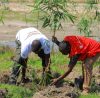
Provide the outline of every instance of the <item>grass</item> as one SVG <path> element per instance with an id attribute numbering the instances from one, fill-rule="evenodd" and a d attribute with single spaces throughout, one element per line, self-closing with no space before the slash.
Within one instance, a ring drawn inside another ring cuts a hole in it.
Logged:
<path id="1" fill-rule="evenodd" d="M 26 22 L 33 23 L 37 21 L 37 13 L 26 12 L 28 13 L 24 12 L 20 11 L 21 12 L 16 11 L 12 11 L 8 9 L 9 10 L 0 9 L 0 15 L 1 17 L 3 12 L 3 21 L 8 20 L 15 20 L 22 21 L 28 23 Z"/>
<path id="2" fill-rule="evenodd" d="M 53 71 L 57 71 L 61 73 L 61 74 L 65 72 L 68 64 L 69 62 L 69 58 L 68 57 L 63 55 L 60 53 L 54 53 L 56 54 L 51 54 L 51 68 Z M 11 67 L 13 63 L 10 58 L 12 57 L 10 56 L 14 56 L 14 50 L 9 48 L 10 47 L 1 47 L 0 50 L 0 62 L 1 60 L 0 67 L 0 71 L 5 70 L 11 68 Z M 29 58 L 28 62 L 28 66 L 32 66 L 30 67 L 37 69 L 41 69 L 42 68 L 41 64 L 42 64 L 40 59 L 37 55 L 33 54 L 35 55 L 30 55 Z M 81 69 L 81 62 L 78 62 L 75 67 L 79 69 Z M 94 65 L 94 67 L 98 66 L 100 63 L 100 62 L 96 62 Z"/>
<path id="3" fill-rule="evenodd" d="M 1 60 L 0 65 L 0 72 L 6 70 L 8 70 L 11 66 L 13 62 L 10 60 L 10 57 L 14 55 L 13 51 L 12 53 L 11 51 L 13 50 L 8 47 L 0 47 L 0 62 Z"/>
<path id="4" fill-rule="evenodd" d="M 9 0 L 9 2 L 31 2 L 35 0 L 33 0 Z"/>
<path id="5" fill-rule="evenodd" d="M 34 93 L 30 90 L 26 88 L 22 87 L 15 86 L 6 84 L 0 84 L 0 89 L 5 89 L 10 93 L 8 93 L 6 98 L 31 98 L 33 94 Z"/>
<path id="6" fill-rule="evenodd" d="M 94 94 L 82 95 L 78 98 L 99 98 L 100 96 L 99 96 L 94 93 Z"/>

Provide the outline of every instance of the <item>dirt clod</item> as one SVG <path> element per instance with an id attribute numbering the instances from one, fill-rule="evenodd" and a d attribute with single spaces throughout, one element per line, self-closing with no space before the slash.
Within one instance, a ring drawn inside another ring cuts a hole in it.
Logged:
<path id="1" fill-rule="evenodd" d="M 42 96 L 42 98 L 78 98 L 79 94 L 76 92 L 74 92 L 74 88 L 70 86 L 66 83 L 61 87 L 51 86 L 49 86 L 43 90 L 39 92 L 34 94 L 33 98 L 41 98 L 38 96 Z"/>
<path id="2" fill-rule="evenodd" d="M 0 98 L 5 98 L 6 95 L 8 91 L 5 89 L 0 89 Z"/>
<path id="3" fill-rule="evenodd" d="M 1 75 L 0 73 L 0 83 L 8 83 L 9 79 L 10 72 L 6 71 L 4 71 L 4 73 L 3 71 Z"/>

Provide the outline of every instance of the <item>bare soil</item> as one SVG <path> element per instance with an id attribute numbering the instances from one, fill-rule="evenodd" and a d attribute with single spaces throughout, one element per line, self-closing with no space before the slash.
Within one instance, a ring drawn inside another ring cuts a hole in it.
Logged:
<path id="1" fill-rule="evenodd" d="M 38 92 L 34 94 L 33 98 L 78 98 L 79 95 L 78 92 L 75 92 L 73 87 L 69 86 L 68 84 L 64 84 L 62 87 L 58 87 L 58 88 L 54 86 L 50 86 L 48 87 L 42 91 Z"/>
<path id="2" fill-rule="evenodd" d="M 8 83 L 9 79 L 10 73 L 9 71 L 4 71 L 0 73 L 0 83 Z"/>
<path id="3" fill-rule="evenodd" d="M 78 98 L 80 96 L 81 92 L 80 90 L 75 87 L 75 85 L 75 83 L 73 82 L 74 83 L 69 82 L 71 83 L 65 82 L 61 85 L 59 86 L 49 86 L 44 89 L 43 89 L 40 91 L 35 93 L 33 97 L 34 98 Z M 98 94 L 99 96 L 100 94 L 100 74 L 98 68 L 96 67 L 93 71 L 93 72 L 95 75 L 94 77 L 93 75 L 92 85 L 91 83 L 91 88 L 90 92 L 94 93 L 94 92 Z M 95 73 L 96 70 L 96 75 Z M 76 74 L 75 72 L 74 74 Z M 95 84 L 94 82 L 95 80 Z M 72 84 L 73 84 L 74 84 L 73 86 Z"/>

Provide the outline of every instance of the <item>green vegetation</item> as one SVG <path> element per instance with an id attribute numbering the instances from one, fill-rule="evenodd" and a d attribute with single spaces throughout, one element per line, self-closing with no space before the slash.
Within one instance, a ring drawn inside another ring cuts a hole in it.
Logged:
<path id="1" fill-rule="evenodd" d="M 36 0 L 34 1 L 33 12 L 37 12 L 38 14 L 37 18 L 40 19 L 38 18 L 42 19 L 43 22 L 42 27 L 50 27 L 50 28 L 54 34 L 52 35 L 55 36 L 56 31 L 63 28 L 63 27 L 62 23 L 66 21 L 67 22 L 71 21 L 72 23 L 77 25 L 78 30 L 86 36 L 91 36 L 91 26 L 95 21 L 96 20 L 100 21 L 99 20 L 98 17 L 100 17 L 100 14 L 99 9 L 96 4 L 97 4 L 100 2 L 96 0 L 85 0 L 85 5 L 86 6 L 82 5 L 84 9 L 81 13 L 77 13 L 79 12 L 76 10 L 75 10 L 78 4 L 79 3 L 77 3 L 72 0 L 73 1 L 63 0 L 50 0 L 52 1 L 48 0 Z M 40 13 L 44 13 L 44 15 L 40 16 Z M 72 6 L 74 7 L 71 7 Z M 40 18 L 41 17 L 43 18 Z"/>
<path id="2" fill-rule="evenodd" d="M 23 21 L 27 23 L 30 22 L 30 23 L 34 23 L 35 22 L 37 18 L 36 19 L 36 14 L 30 13 L 30 12 L 26 14 L 25 12 L 18 12 L 9 10 L 5 10 L 5 12 L 2 8 L 0 11 L 0 15 L 2 16 L 0 20 L 1 20 L 3 24 L 5 21 L 6 20 L 16 20 Z"/>
<path id="3" fill-rule="evenodd" d="M 0 72 L 5 71 L 3 70 L 8 70 L 11 66 L 12 62 L 10 58 L 12 55 L 13 57 L 13 52 L 10 52 L 13 50 L 8 47 L 0 47 L 0 62 L 1 60 L 0 65 Z"/>
<path id="4" fill-rule="evenodd" d="M 66 56 L 65 56 L 58 52 L 59 53 L 51 54 L 51 68 L 53 71 L 57 71 L 61 73 L 61 74 L 65 72 L 63 71 L 66 71 L 67 66 L 69 62 L 69 58 Z M 11 49 L 8 47 L 1 47 L 0 50 L 0 62 L 1 60 L 0 67 L 0 71 L 10 69 L 13 63 L 13 61 L 11 59 L 12 56 L 14 56 L 14 51 L 16 50 Z M 41 67 L 42 69 L 41 62 L 40 58 L 36 55 L 34 53 L 34 57 L 33 55 L 30 55 L 28 62 L 28 66 L 33 67 L 31 68 L 39 69 L 40 71 Z M 75 67 L 79 69 L 81 69 L 81 62 L 78 62 L 76 66 Z M 100 64 L 100 62 L 97 62 L 93 65 L 95 66 Z M 65 66 L 65 70 L 64 68 Z"/>
<path id="5" fill-rule="evenodd" d="M 78 98 L 99 98 L 99 96 L 94 93 L 95 94 L 84 95 L 82 95 Z"/>
<path id="6" fill-rule="evenodd" d="M 30 90 L 26 88 L 22 87 L 16 86 L 5 84 L 0 84 L 0 89 L 6 89 L 8 92 L 5 98 L 31 98 L 33 94 L 34 93 Z"/>
<path id="7" fill-rule="evenodd" d="M 74 19 L 77 18 L 69 12 L 66 8 L 67 8 L 67 5 L 68 1 L 66 0 L 50 0 L 52 1 L 48 0 L 35 0 L 34 4 L 34 8 L 33 12 L 36 11 L 37 11 L 39 15 L 40 12 L 44 13 L 44 14 L 41 19 L 43 20 L 43 25 L 41 26 L 45 28 L 46 27 L 50 27 L 50 29 L 55 33 L 53 35 L 55 36 L 56 31 L 64 26 L 62 26 L 62 21 L 64 21 L 68 19 L 72 22 L 74 23 Z M 38 17 L 39 19 L 39 16 Z"/>

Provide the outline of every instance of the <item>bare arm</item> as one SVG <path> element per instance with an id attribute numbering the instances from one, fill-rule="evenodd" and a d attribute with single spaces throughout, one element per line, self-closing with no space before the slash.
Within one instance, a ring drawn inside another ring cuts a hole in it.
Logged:
<path id="1" fill-rule="evenodd" d="M 50 54 L 45 54 L 45 63 L 46 67 L 48 67 L 49 69 L 51 61 L 50 60 Z"/>
<path id="2" fill-rule="evenodd" d="M 43 58 L 42 59 L 43 72 L 48 71 L 46 70 L 50 71 L 50 54 L 45 54 Z"/>
<path id="3" fill-rule="evenodd" d="M 78 55 L 73 56 L 70 60 L 68 67 L 68 70 L 62 75 L 55 80 L 52 84 L 54 84 L 60 80 L 64 78 L 68 75 L 69 75 L 69 74 L 72 70 L 76 64 L 78 60 L 79 56 L 80 57 L 79 53 Z"/>

